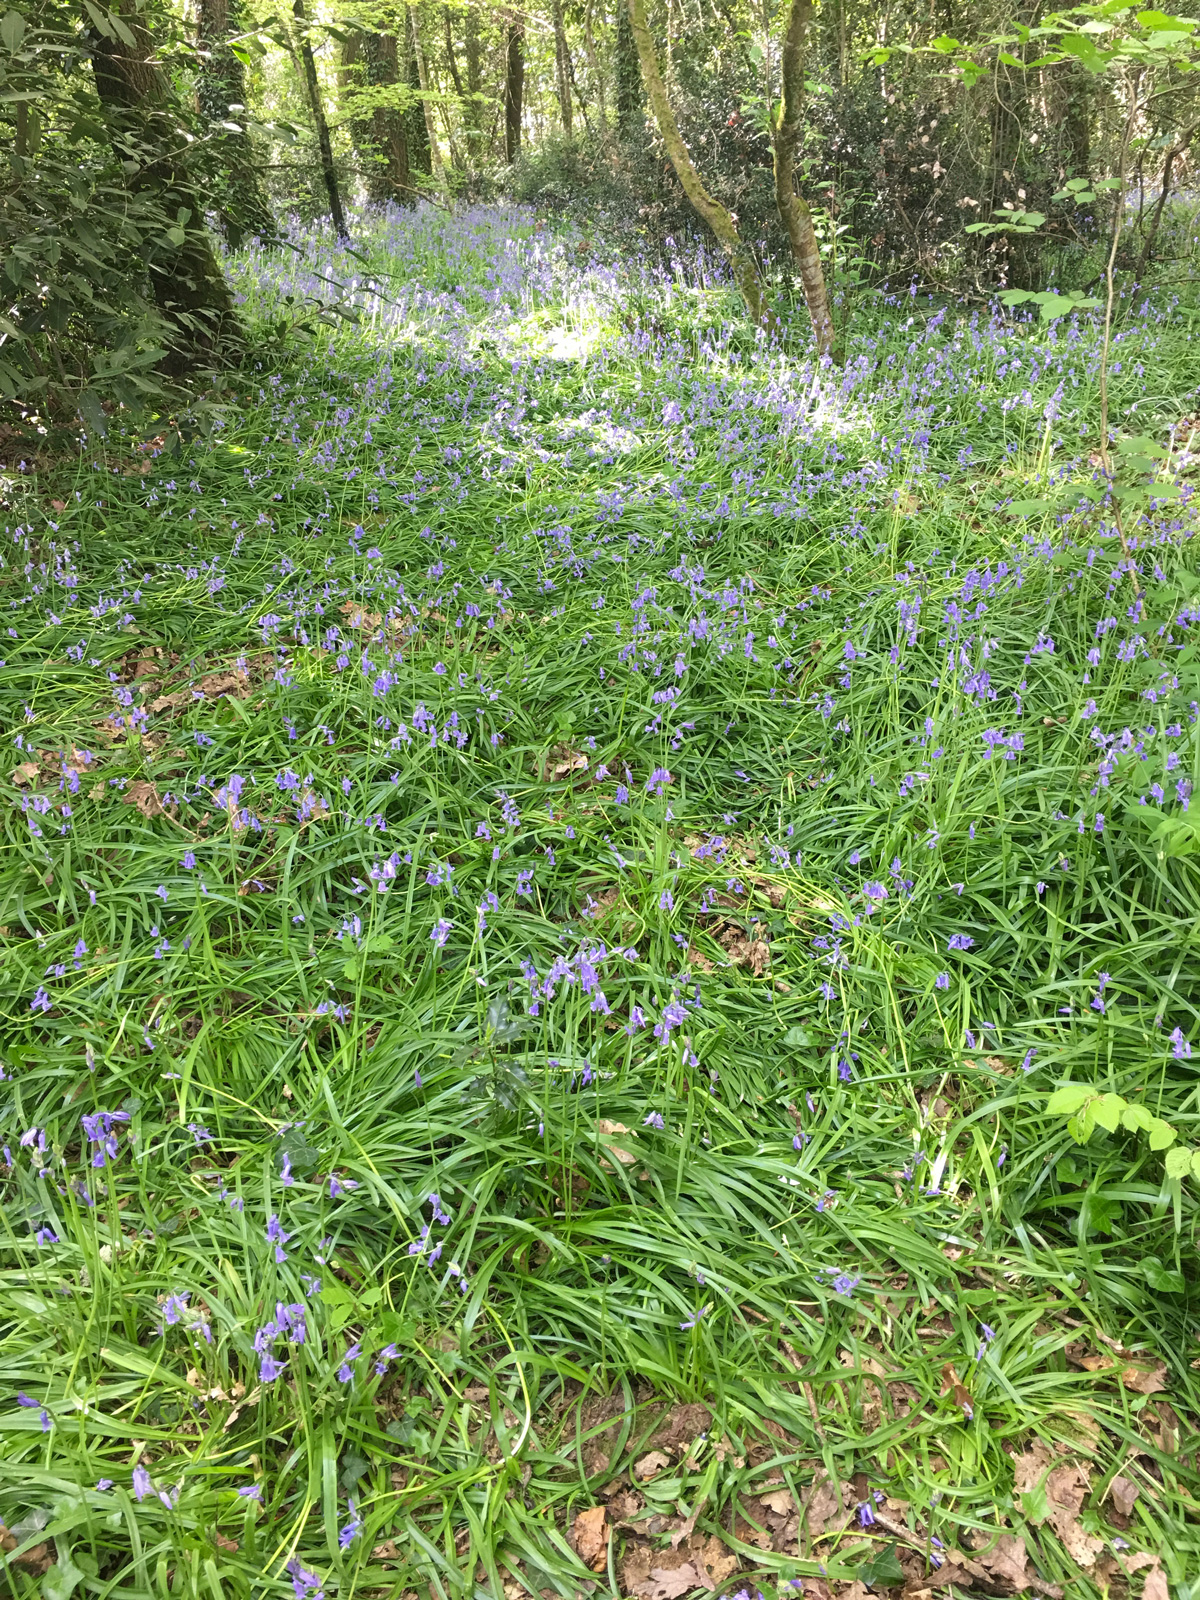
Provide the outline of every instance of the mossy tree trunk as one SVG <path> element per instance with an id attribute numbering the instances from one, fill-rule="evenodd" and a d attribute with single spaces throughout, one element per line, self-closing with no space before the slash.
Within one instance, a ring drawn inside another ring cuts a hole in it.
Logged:
<path id="1" fill-rule="evenodd" d="M 647 25 L 644 0 L 628 0 L 629 16 L 649 106 L 675 172 L 690 204 L 713 233 L 728 261 L 751 318 L 758 326 L 771 326 L 773 321 L 755 259 L 741 239 L 731 212 L 710 194 L 702 181 L 679 130 L 660 71 L 654 44 Z"/>
<path id="2" fill-rule="evenodd" d="M 167 323 L 171 344 L 167 365 L 182 371 L 216 355 L 222 347 L 241 342 L 241 333 L 230 292 L 204 220 L 204 209 L 185 165 L 189 143 L 171 108 L 167 84 L 154 58 L 154 41 L 137 7 L 125 0 L 112 12 L 121 24 L 120 34 L 112 23 L 102 32 L 89 14 L 84 19 L 96 90 L 104 112 L 110 143 L 123 166 L 127 187 L 133 195 L 153 201 L 165 216 L 168 231 L 146 256 L 145 264 L 157 307 Z"/>
<path id="3" fill-rule="evenodd" d="M 802 138 L 805 94 L 805 48 L 812 12 L 811 0 L 791 0 L 781 54 L 781 106 L 772 131 L 776 204 L 796 262 L 819 356 L 832 355 L 836 341 L 826 285 L 809 206 L 795 189 L 795 162 Z"/>
<path id="4" fill-rule="evenodd" d="M 230 38 L 241 30 L 240 0 L 200 0 L 198 15 L 198 40 L 202 56 L 197 86 L 200 109 L 211 124 L 242 123 L 246 107 L 245 69 L 230 44 Z M 240 132 L 229 128 L 221 131 L 218 147 L 225 161 L 226 189 L 219 199 L 218 211 L 228 244 L 236 249 L 251 235 L 269 241 L 275 237 L 275 223 L 257 174 L 251 139 L 243 126 Z"/>
<path id="5" fill-rule="evenodd" d="M 619 5 L 615 30 L 614 53 L 615 105 L 618 137 L 629 141 L 645 134 L 641 71 L 629 11 L 625 5 Z"/>

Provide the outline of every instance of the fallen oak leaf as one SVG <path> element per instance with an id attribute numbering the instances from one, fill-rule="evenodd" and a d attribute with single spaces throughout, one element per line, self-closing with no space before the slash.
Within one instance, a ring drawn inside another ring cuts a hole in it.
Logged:
<path id="1" fill-rule="evenodd" d="M 122 796 L 122 803 L 135 805 L 144 817 L 151 818 L 164 813 L 164 808 L 155 785 L 145 780 L 136 780 L 128 785 Z"/>
<path id="2" fill-rule="evenodd" d="M 710 1588 L 706 1577 L 691 1561 L 680 1566 L 672 1568 L 652 1567 L 648 1581 L 637 1591 L 646 1600 L 674 1600 L 698 1588 Z"/>

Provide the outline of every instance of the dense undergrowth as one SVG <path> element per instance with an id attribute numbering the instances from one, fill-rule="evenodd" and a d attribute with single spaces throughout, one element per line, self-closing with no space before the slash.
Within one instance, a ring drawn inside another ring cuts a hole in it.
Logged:
<path id="1" fill-rule="evenodd" d="M 1187 1594 L 1197 1568 L 1195 1189 L 1163 1164 L 1197 1137 L 1197 857 L 1189 807 L 1200 766 L 1190 474 L 1200 447 L 1192 324 L 1165 295 L 1121 309 L 1112 356 L 1113 421 L 1154 441 L 1153 482 L 1184 486 L 1131 525 L 1132 565 L 1094 502 L 1099 327 L 1083 316 L 1045 325 L 888 302 L 855 314 L 844 369 L 814 370 L 805 348 L 756 345 L 712 265 L 690 250 L 666 273 L 504 210 L 390 216 L 375 226 L 359 315 L 295 362 L 251 372 L 215 440 L 179 451 L 109 435 L 69 478 L 23 490 L 4 542 L 3 1004 L 0 1504 L 17 1592 L 94 1595 L 687 1593 L 1020 1592 Z M 234 263 L 248 316 L 266 325 L 360 266 L 312 235 L 303 252 Z M 1046 1103 L 1068 1081 L 1123 1098 L 1084 1107 L 1090 1139 Z"/>

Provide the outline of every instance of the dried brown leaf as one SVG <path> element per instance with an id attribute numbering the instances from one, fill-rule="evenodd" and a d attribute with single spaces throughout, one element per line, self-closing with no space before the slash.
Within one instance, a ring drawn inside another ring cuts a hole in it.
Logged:
<path id="1" fill-rule="evenodd" d="M 1120 1372 L 1120 1382 L 1124 1387 L 1142 1395 L 1151 1395 L 1166 1389 L 1167 1385 L 1166 1379 L 1167 1369 L 1164 1361 L 1158 1360 L 1151 1365 L 1129 1364 Z"/>
<path id="2" fill-rule="evenodd" d="M 632 1139 L 637 1137 L 636 1133 L 622 1123 L 605 1119 L 598 1119 L 597 1130 L 604 1140 L 606 1147 L 618 1162 L 624 1165 L 636 1164 L 637 1156 L 622 1146 L 607 1142 L 613 1135 L 622 1135 Z"/>
<path id="3" fill-rule="evenodd" d="M 789 1489 L 781 1488 L 759 1496 L 763 1505 L 780 1516 L 787 1516 L 797 1509 L 795 1501 Z"/>
<path id="4" fill-rule="evenodd" d="M 122 803 L 135 805 L 142 815 L 149 818 L 163 814 L 164 809 L 155 784 L 146 780 L 136 780 L 128 785 L 122 796 Z"/>
<path id="5" fill-rule="evenodd" d="M 1023 1539 L 1003 1533 L 999 1538 L 994 1549 L 977 1553 L 977 1560 L 990 1576 L 1012 1586 L 1014 1593 L 1026 1587 L 1026 1547 Z"/>
<path id="6" fill-rule="evenodd" d="M 669 1568 L 659 1566 L 652 1568 L 647 1581 L 637 1592 L 646 1600 L 674 1600 L 698 1588 L 706 1589 L 710 1587 L 706 1577 L 693 1562 L 689 1561 L 680 1566 Z"/>
<path id="7" fill-rule="evenodd" d="M 1134 1504 L 1140 1493 L 1140 1487 L 1127 1478 L 1119 1475 L 1114 1477 L 1109 1487 L 1108 1496 L 1117 1512 L 1121 1515 L 1127 1517 L 1131 1515 Z"/>
<path id="8" fill-rule="evenodd" d="M 1147 1573 L 1142 1592 L 1142 1600 L 1170 1600 L 1168 1584 L 1165 1574 L 1160 1567 L 1156 1567 Z"/>
<path id="9" fill-rule="evenodd" d="M 842 1484 L 840 1497 L 837 1487 L 826 1478 L 813 1485 L 805 1501 L 804 1517 L 810 1538 L 814 1541 L 819 1540 L 831 1527 L 840 1528 L 848 1521 L 853 1503 L 851 1486 Z"/>
<path id="10" fill-rule="evenodd" d="M 595 1571 L 601 1570 L 606 1563 L 609 1535 L 606 1526 L 606 1509 L 602 1504 L 578 1513 L 573 1522 L 573 1534 L 576 1551 L 585 1565 Z"/>
<path id="11" fill-rule="evenodd" d="M 633 1468 L 633 1476 L 640 1481 L 647 1481 L 669 1464 L 669 1457 L 661 1452 L 657 1451 L 651 1451 L 636 1462 Z"/>

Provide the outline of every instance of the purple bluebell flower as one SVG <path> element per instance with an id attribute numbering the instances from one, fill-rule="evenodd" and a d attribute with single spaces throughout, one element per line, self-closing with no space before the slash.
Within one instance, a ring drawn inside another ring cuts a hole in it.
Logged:
<path id="1" fill-rule="evenodd" d="M 315 1574 L 304 1568 L 298 1559 L 293 1558 L 286 1563 L 286 1570 L 292 1582 L 295 1600 L 325 1600 L 322 1582 Z"/>
<path id="2" fill-rule="evenodd" d="M 275 1246 L 274 1255 L 277 1264 L 283 1264 L 288 1258 L 282 1246 L 292 1237 L 283 1228 L 278 1215 L 273 1214 L 269 1217 L 265 1235 L 267 1240 Z"/>
<path id="3" fill-rule="evenodd" d="M 361 1535 L 363 1524 L 357 1512 L 353 1498 L 348 1497 L 347 1502 L 349 1513 L 349 1520 L 339 1531 L 338 1540 L 340 1549 L 345 1550 Z"/>

